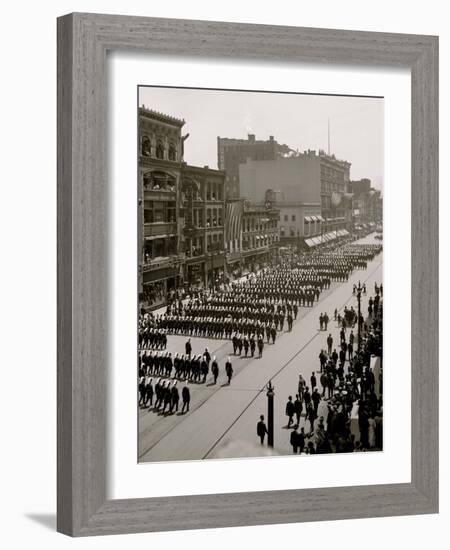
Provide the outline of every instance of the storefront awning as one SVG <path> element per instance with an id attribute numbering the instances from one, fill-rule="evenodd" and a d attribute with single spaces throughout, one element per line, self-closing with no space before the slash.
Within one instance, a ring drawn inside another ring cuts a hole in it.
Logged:
<path id="1" fill-rule="evenodd" d="M 306 216 L 304 219 L 305 222 L 310 222 L 312 221 L 312 217 L 310 216 Z"/>
<path id="2" fill-rule="evenodd" d="M 169 235 L 165 234 L 161 234 L 163 235 L 155 235 L 147 236 L 146 235 L 145 240 L 149 241 L 147 240 L 165 239 L 169 238 Z"/>

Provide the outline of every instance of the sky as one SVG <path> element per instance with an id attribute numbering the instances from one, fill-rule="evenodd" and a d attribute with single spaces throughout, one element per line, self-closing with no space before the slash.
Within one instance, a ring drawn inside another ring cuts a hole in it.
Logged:
<path id="1" fill-rule="evenodd" d="M 257 140 L 267 140 L 271 134 L 281 144 L 286 144 L 295 150 L 319 149 L 328 150 L 328 118 L 330 122 L 330 153 L 351 163 L 350 176 L 351 180 L 370 179 L 373 187 L 382 190 L 384 175 L 384 102 L 382 98 L 293 94 L 289 93 L 170 88 L 139 87 L 139 105 L 185 120 L 181 134 L 191 134 L 185 143 L 184 160 L 189 164 L 217 168 L 217 136 L 246 139 L 248 134 L 255 134 Z"/>

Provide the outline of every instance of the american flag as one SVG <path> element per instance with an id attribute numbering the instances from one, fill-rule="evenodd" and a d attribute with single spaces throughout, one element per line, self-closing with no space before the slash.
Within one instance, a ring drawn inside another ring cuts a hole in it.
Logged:
<path id="1" fill-rule="evenodd" d="M 232 250 L 236 249 L 241 239 L 242 225 L 243 203 L 239 199 L 238 201 L 229 201 L 226 205 L 226 229 L 225 238 L 228 250 Z"/>

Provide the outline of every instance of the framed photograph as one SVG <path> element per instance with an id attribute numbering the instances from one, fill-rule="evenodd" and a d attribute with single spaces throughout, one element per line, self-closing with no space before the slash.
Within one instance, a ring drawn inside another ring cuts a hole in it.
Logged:
<path id="1" fill-rule="evenodd" d="M 438 512 L 438 37 L 72 13 L 58 19 L 58 531 L 74 536 L 282 523 Z"/>

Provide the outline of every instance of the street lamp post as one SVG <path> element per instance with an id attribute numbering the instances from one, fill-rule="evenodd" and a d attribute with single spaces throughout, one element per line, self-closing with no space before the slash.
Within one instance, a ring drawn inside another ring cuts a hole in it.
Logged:
<path id="1" fill-rule="evenodd" d="M 360 281 L 358 281 L 357 291 L 358 311 L 358 343 L 357 350 L 359 354 L 361 350 L 361 295 L 363 287 L 361 285 Z"/>
<path id="2" fill-rule="evenodd" d="M 270 380 L 267 386 L 268 409 L 268 446 L 273 448 L 274 444 L 274 387 Z"/>

